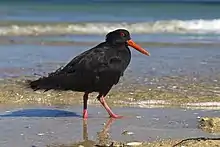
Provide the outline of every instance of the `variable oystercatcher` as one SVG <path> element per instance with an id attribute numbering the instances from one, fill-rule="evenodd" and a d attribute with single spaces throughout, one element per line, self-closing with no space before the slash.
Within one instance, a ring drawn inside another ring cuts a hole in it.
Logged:
<path id="1" fill-rule="evenodd" d="M 148 51 L 145 50 L 141 47 L 131 40 L 130 34 L 127 30 L 123 29 L 117 29 L 117 30 L 110 32 L 106 35 L 106 40 L 91 49 L 84 52 L 77 56 L 73 59 L 64 67 L 59 68 L 55 72 L 49 73 L 47 77 L 42 77 L 36 80 L 32 81 L 28 83 L 33 90 L 37 90 L 42 89 L 46 91 L 51 89 L 58 90 L 69 90 L 81 92 L 84 92 L 83 101 L 84 101 L 83 110 L 83 118 L 88 118 L 87 104 L 89 93 L 96 92 L 100 94 L 96 97 L 104 107 L 108 113 L 112 118 L 120 118 L 122 117 L 113 113 L 113 112 L 107 104 L 105 100 L 105 97 L 112 87 L 112 86 L 117 84 L 120 78 L 129 64 L 131 59 L 131 54 L 130 49 L 127 47 L 130 46 L 142 53 L 148 56 L 150 55 Z"/>

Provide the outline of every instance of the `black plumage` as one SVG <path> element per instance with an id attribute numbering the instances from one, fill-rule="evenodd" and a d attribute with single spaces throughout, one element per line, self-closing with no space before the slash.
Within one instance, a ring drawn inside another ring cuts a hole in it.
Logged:
<path id="1" fill-rule="evenodd" d="M 136 44 L 131 40 L 130 35 L 128 31 L 123 29 L 119 29 L 106 34 L 106 41 L 99 44 L 91 49 L 84 52 L 77 56 L 73 59 L 64 67 L 62 67 L 55 71 L 56 72 L 49 73 L 47 77 L 43 77 L 33 81 L 29 81 L 29 85 L 32 89 L 37 90 L 42 89 L 46 91 L 51 89 L 58 90 L 70 90 L 77 91 L 85 93 L 84 98 L 84 110 L 86 114 L 82 114 L 87 119 L 87 106 L 88 94 L 92 92 L 98 92 L 99 94 L 98 98 L 103 105 L 112 117 L 117 116 L 112 113 L 108 111 L 104 103 L 105 103 L 104 98 L 110 90 L 112 86 L 118 83 L 120 78 L 129 64 L 131 59 L 131 53 L 128 45 L 132 46 L 144 54 L 149 55 L 149 53 Z"/>

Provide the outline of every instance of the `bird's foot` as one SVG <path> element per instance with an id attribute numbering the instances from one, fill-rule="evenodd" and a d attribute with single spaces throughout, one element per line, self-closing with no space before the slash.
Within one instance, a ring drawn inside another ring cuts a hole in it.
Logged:
<path id="1" fill-rule="evenodd" d="M 111 117 L 110 118 L 120 119 L 124 117 L 123 116 L 114 114 L 113 114 L 109 116 Z"/>

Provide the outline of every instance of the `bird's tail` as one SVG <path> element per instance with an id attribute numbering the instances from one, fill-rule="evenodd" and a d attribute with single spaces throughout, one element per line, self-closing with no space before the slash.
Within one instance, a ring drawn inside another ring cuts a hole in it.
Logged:
<path id="1" fill-rule="evenodd" d="M 51 89 L 58 90 L 69 90 L 74 88 L 75 83 L 74 76 L 73 74 L 65 75 L 65 74 L 63 75 L 54 75 L 46 77 L 42 77 L 36 80 L 30 81 L 32 80 L 27 80 L 26 82 L 28 87 L 34 90 L 34 91 L 38 90 L 42 90 L 47 91 Z"/>
<path id="2" fill-rule="evenodd" d="M 27 80 L 26 82 L 27 86 L 35 91 L 38 90 L 42 89 L 46 91 L 54 87 L 50 84 L 50 80 L 46 77 L 42 77 L 44 78 L 40 78 L 36 80 Z"/>
<path id="3" fill-rule="evenodd" d="M 59 87 L 59 81 L 61 82 L 59 78 L 57 77 L 42 77 L 36 80 L 30 81 L 32 80 L 27 80 L 26 82 L 28 87 L 34 90 L 34 91 L 38 90 L 42 90 L 47 91 L 51 89 L 59 89 L 60 85 Z"/>

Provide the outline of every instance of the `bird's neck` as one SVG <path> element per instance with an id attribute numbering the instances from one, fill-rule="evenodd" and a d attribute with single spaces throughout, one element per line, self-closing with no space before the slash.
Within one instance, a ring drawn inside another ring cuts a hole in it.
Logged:
<path id="1" fill-rule="evenodd" d="M 107 44 L 115 48 L 119 48 L 118 49 L 122 48 L 122 49 L 127 47 L 128 46 L 124 43 L 116 43 L 106 42 Z"/>

